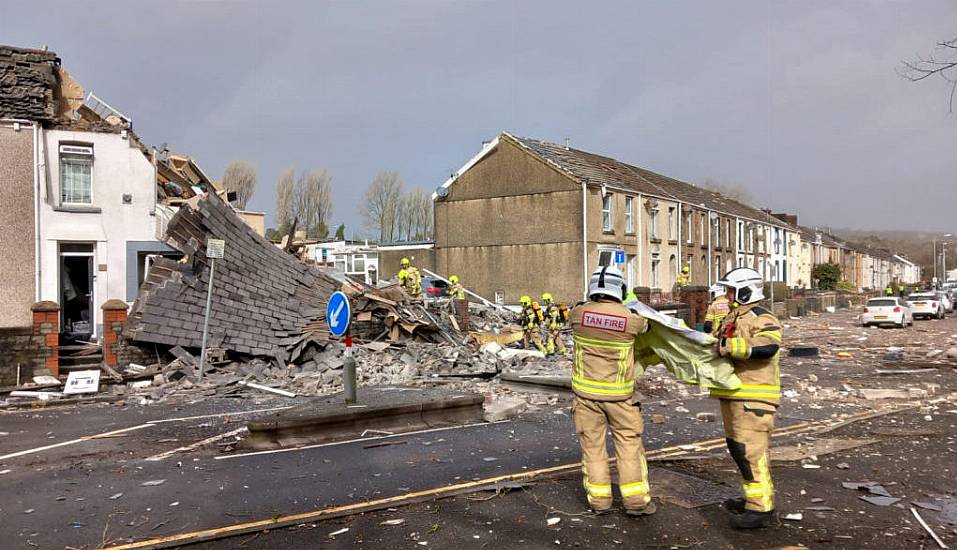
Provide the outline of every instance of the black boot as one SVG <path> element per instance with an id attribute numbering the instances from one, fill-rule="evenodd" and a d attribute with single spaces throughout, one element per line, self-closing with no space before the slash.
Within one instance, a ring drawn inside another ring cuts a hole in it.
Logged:
<path id="1" fill-rule="evenodd" d="M 653 501 L 649 501 L 649 503 L 643 507 L 639 508 L 625 508 L 625 512 L 627 516 L 635 517 L 646 516 L 654 514 L 656 511 L 656 506 Z"/>
<path id="2" fill-rule="evenodd" d="M 729 512 L 735 514 L 739 514 L 745 512 L 745 501 L 742 497 L 737 497 L 728 499 L 723 502 L 723 507 Z"/>
<path id="3" fill-rule="evenodd" d="M 750 510 L 745 510 L 739 514 L 734 514 L 730 516 L 730 526 L 736 529 L 751 529 L 766 528 L 770 526 L 771 519 L 773 511 L 763 512 L 758 512 Z"/>

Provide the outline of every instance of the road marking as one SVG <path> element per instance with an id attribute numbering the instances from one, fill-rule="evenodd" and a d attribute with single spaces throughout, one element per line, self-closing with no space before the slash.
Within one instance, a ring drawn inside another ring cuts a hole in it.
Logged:
<path id="1" fill-rule="evenodd" d="M 85 436 L 77 439 L 67 441 L 12 453 L 0 456 L 0 461 L 25 455 L 37 453 L 52 449 L 71 445 L 91 440 L 110 437 L 114 435 L 151 427 L 151 424 L 143 424 L 126 428 L 89 436 Z"/>
<path id="2" fill-rule="evenodd" d="M 368 512 L 410 503 L 427 498 L 434 499 L 482 489 L 500 483 L 512 481 L 529 481 L 538 477 L 580 470 L 580 462 L 503 475 L 372 500 L 334 507 L 330 507 L 297 514 L 279 515 L 266 519 L 191 532 L 187 532 L 110 547 L 104 550 L 122 550 L 166 548 L 212 540 L 253 532 L 258 532 L 362 512 Z M 901 406 L 893 406 L 883 410 L 860 413 L 841 418 L 802 423 L 777 430 L 773 433 L 774 437 L 821 431 L 830 431 L 853 422 L 918 408 L 921 404 L 908 404 Z M 723 437 L 685 445 L 669 447 L 648 452 L 646 457 L 660 459 L 673 455 L 677 451 L 687 453 L 680 446 L 694 446 L 696 451 L 706 447 L 715 448 L 725 444 Z M 614 463 L 615 457 L 608 461 Z"/>
<path id="3" fill-rule="evenodd" d="M 190 451 L 208 444 L 210 444 L 246 431 L 247 429 L 245 426 L 240 428 L 211 437 L 186 446 L 181 447 L 147 458 L 146 461 L 159 461 L 180 452 Z"/>
<path id="4" fill-rule="evenodd" d="M 237 454 L 223 455 L 214 457 L 215 460 L 221 460 L 238 458 L 261 455 L 281 453 L 342 445 L 359 442 L 364 442 L 406 436 L 410 436 L 429 433 L 480 426 L 487 426 L 502 423 L 509 422 L 509 420 L 500 420 L 502 421 L 476 423 L 457 426 L 452 426 L 436 428 L 371 437 L 361 438 L 303 446 L 299 447 L 285 448 L 259 451 Z"/>
<path id="5" fill-rule="evenodd" d="M 282 407 L 278 407 L 245 411 L 240 411 L 205 415 L 156 420 L 148 421 L 147 424 L 157 424 L 173 422 L 178 422 L 203 419 L 210 418 L 214 418 L 226 416 L 235 416 L 282 410 L 294 407 L 292 406 L 284 406 Z"/>

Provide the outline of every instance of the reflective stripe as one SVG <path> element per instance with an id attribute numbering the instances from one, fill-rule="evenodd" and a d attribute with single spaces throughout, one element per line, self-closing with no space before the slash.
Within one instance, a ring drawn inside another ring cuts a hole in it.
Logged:
<path id="1" fill-rule="evenodd" d="M 741 337 L 735 337 L 728 339 L 731 349 L 731 354 L 732 358 L 741 359 L 746 359 L 748 356 L 748 346 L 745 340 Z"/>
<path id="2" fill-rule="evenodd" d="M 712 388 L 710 392 L 712 396 L 767 399 L 769 398 L 780 399 L 780 386 L 776 385 L 764 385 L 742 384 L 740 388 L 734 389 Z"/>
<path id="3" fill-rule="evenodd" d="M 572 389 L 577 389 L 583 392 L 599 395 L 629 395 L 633 393 L 635 381 L 631 381 L 623 384 L 600 382 L 577 377 L 572 377 Z"/>
<path id="4" fill-rule="evenodd" d="M 585 483 L 585 487 L 587 491 L 590 496 L 599 497 L 612 497 L 612 490 L 611 485 L 597 485 L 586 482 Z"/>
<path id="5" fill-rule="evenodd" d="M 765 330 L 767 331 L 762 331 L 755 334 L 755 336 L 764 336 L 774 340 L 779 343 L 782 341 L 782 334 L 780 330 Z"/>
<path id="6" fill-rule="evenodd" d="M 576 344 L 580 344 L 586 346 L 590 346 L 613 349 L 629 349 L 633 346 L 633 342 L 619 342 L 586 338 L 581 336 L 576 335 L 574 338 Z"/>
<path id="7" fill-rule="evenodd" d="M 647 494 L 649 491 L 649 486 L 647 481 L 642 481 L 621 485 L 620 490 L 623 497 L 631 496 L 641 494 Z"/>

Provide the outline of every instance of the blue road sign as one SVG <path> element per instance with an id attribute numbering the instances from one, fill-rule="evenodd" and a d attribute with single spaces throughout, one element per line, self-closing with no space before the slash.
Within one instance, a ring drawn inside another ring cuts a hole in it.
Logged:
<path id="1" fill-rule="evenodd" d="M 337 291 L 330 297 L 327 307 L 326 317 L 330 332 L 334 336 L 339 337 L 346 333 L 351 320 L 351 308 L 349 304 L 348 299 L 344 293 Z"/>
<path id="2" fill-rule="evenodd" d="M 618 264 L 622 264 L 626 263 L 626 257 L 625 250 L 619 249 L 615 251 L 615 263 Z"/>

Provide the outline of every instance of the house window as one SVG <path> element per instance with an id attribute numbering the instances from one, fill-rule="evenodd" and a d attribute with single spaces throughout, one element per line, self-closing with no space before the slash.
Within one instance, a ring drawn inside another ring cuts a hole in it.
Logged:
<path id="1" fill-rule="evenodd" d="M 721 247 L 721 240 L 720 219 L 715 217 L 714 224 L 714 243 L 716 247 Z"/>
<path id="2" fill-rule="evenodd" d="M 672 279 L 670 287 L 674 286 L 675 281 L 677 276 L 677 261 L 676 256 L 672 254 L 669 259 L 669 272 Z"/>
<path id="3" fill-rule="evenodd" d="M 633 197 L 625 197 L 625 226 L 626 233 L 634 233 L 633 218 Z"/>
<path id="4" fill-rule="evenodd" d="M 660 288 L 660 260 L 657 255 L 653 255 L 651 262 L 651 277 L 652 275 L 651 286 L 653 288 Z"/>
<path id="5" fill-rule="evenodd" d="M 675 218 L 675 207 L 668 207 L 668 240 L 676 240 L 677 225 Z"/>
<path id="6" fill-rule="evenodd" d="M 612 231 L 613 215 L 612 208 L 613 195 L 609 193 L 603 196 L 602 203 L 602 231 Z"/>
<path id="7" fill-rule="evenodd" d="M 750 253 L 754 248 L 754 228 L 749 223 L 748 230 L 748 234 L 747 249 Z"/>
<path id="8" fill-rule="evenodd" d="M 694 267 L 693 263 L 694 257 L 690 253 L 687 257 L 687 261 L 685 265 L 688 267 L 689 271 L 689 275 L 694 272 Z"/>
<path id="9" fill-rule="evenodd" d="M 714 279 L 718 281 L 721 277 L 721 271 L 722 267 L 721 256 L 717 255 L 714 262 Z"/>
<path id="10" fill-rule="evenodd" d="M 365 273 L 366 256 L 363 254 L 353 256 L 353 261 L 352 272 L 359 273 Z"/>
<path id="11" fill-rule="evenodd" d="M 343 272 L 348 272 L 347 260 L 347 256 L 339 254 L 333 257 L 334 261 L 334 269 Z"/>
<path id="12" fill-rule="evenodd" d="M 744 250 L 744 222 L 739 221 L 737 225 L 738 235 L 737 244 L 739 252 Z"/>
<path id="13" fill-rule="evenodd" d="M 649 211 L 649 212 L 650 239 L 659 239 L 658 230 L 658 222 L 657 224 L 658 209 L 654 208 Z"/>
<path id="14" fill-rule="evenodd" d="M 726 220 L 726 226 L 725 239 L 726 247 L 730 249 L 732 246 L 732 225 L 731 220 Z"/>
<path id="15" fill-rule="evenodd" d="M 700 238 L 699 244 L 703 245 L 708 242 L 707 235 L 707 231 L 706 214 L 702 213 L 699 220 Z"/>
<path id="16" fill-rule="evenodd" d="M 774 250 L 775 254 L 781 254 L 781 248 L 782 244 L 781 235 L 780 229 L 776 228 L 774 230 Z"/>
<path id="17" fill-rule="evenodd" d="M 66 204 L 92 204 L 92 176 L 93 150 L 92 146 L 68 145 L 61 144 L 59 162 L 60 171 L 61 203 Z"/>
<path id="18" fill-rule="evenodd" d="M 686 242 L 690 244 L 693 240 L 693 212 L 688 211 L 687 219 L 687 229 Z"/>

